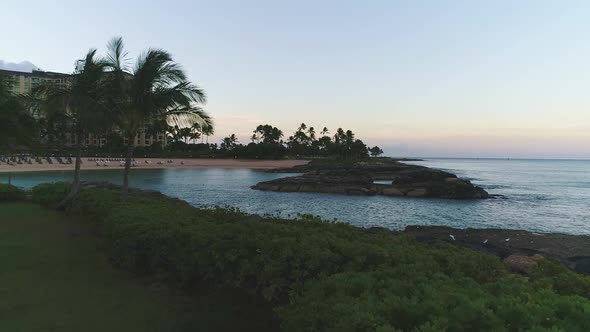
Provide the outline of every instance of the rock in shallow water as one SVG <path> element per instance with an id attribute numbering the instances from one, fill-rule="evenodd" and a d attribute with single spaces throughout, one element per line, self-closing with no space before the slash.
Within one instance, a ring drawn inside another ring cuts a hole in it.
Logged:
<path id="1" fill-rule="evenodd" d="M 403 164 L 391 159 L 385 160 L 381 159 L 377 161 L 366 161 L 355 163 L 334 161 L 329 164 L 325 161 L 317 162 L 312 161 L 310 164 L 289 169 L 278 170 L 278 172 L 301 172 L 303 175 L 277 179 L 256 184 L 252 189 L 288 192 L 310 192 L 331 193 L 353 195 L 379 195 L 418 198 L 480 199 L 489 198 L 489 194 L 483 189 L 474 185 L 468 180 L 457 178 L 454 174 L 421 166 Z M 391 181 L 391 184 L 374 183 L 376 181 Z"/>

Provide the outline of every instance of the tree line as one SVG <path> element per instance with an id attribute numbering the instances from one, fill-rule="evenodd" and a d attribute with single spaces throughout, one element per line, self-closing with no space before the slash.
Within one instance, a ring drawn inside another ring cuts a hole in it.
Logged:
<path id="1" fill-rule="evenodd" d="M 318 133 L 315 128 L 302 123 L 292 135 L 286 137 L 281 129 L 268 124 L 260 125 L 255 128 L 248 144 L 240 144 L 235 134 L 230 135 L 224 138 L 218 150 L 239 155 L 250 155 L 278 157 L 284 156 L 297 157 L 326 157 L 342 159 L 360 159 L 380 155 L 384 152 L 377 146 L 370 148 L 361 140 L 356 138 L 354 133 L 350 130 L 344 130 L 339 127 L 333 135 L 326 126 Z"/>
<path id="2" fill-rule="evenodd" d="M 222 138 L 219 143 L 209 143 L 209 138 L 214 132 L 213 126 L 203 126 L 198 123 L 190 127 L 171 126 L 165 122 L 155 123 L 145 129 L 146 135 L 153 137 L 160 135 L 166 135 L 166 144 L 160 141 L 153 142 L 150 146 L 139 146 L 134 148 L 134 156 L 139 157 L 208 157 L 237 158 L 268 158 L 272 159 L 295 158 L 323 158 L 344 159 L 348 160 L 379 156 L 383 154 L 383 150 L 377 146 L 369 147 L 350 130 L 339 128 L 332 134 L 329 129 L 325 127 L 319 132 L 303 123 L 297 129 L 293 134 L 287 137 L 282 130 L 267 124 L 257 126 L 248 140 L 240 142 L 236 134 L 231 134 Z M 111 156 L 124 154 L 124 139 L 119 132 L 111 131 L 103 135 L 106 139 L 106 144 L 100 147 L 86 147 L 83 152 L 92 156 Z"/>

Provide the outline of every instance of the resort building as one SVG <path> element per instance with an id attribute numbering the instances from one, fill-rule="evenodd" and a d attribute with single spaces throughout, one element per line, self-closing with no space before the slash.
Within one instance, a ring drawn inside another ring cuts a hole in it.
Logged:
<path id="1" fill-rule="evenodd" d="M 67 83 L 72 74 L 34 70 L 31 72 L 23 72 L 0 69 L 0 75 L 5 75 L 12 84 L 12 93 L 25 95 L 29 93 L 37 86 L 43 82 L 51 82 L 61 86 Z M 142 147 L 148 147 L 155 143 L 159 143 L 164 147 L 167 143 L 167 138 L 165 133 L 158 133 L 154 136 L 147 135 L 145 131 L 141 130 L 135 138 L 135 146 Z M 83 143 L 87 147 L 101 147 L 107 145 L 107 137 L 100 135 L 94 135 L 90 134 Z M 72 135 L 66 134 L 64 145 L 70 147 L 76 144 L 76 138 Z M 83 64 L 78 61 L 75 66 L 79 69 L 83 68 Z M 126 137 L 123 143 L 127 143 Z"/>
<path id="2" fill-rule="evenodd" d="M 167 136 L 163 133 L 157 133 L 157 135 L 153 136 L 148 135 L 144 130 L 140 130 L 135 138 L 135 147 L 148 147 L 156 143 L 157 143 L 163 147 L 167 145 Z M 102 147 L 107 145 L 108 141 L 106 135 L 100 135 L 90 134 L 84 139 L 83 145 L 89 147 Z M 66 135 L 66 137 L 64 145 L 69 147 L 74 146 L 77 142 L 75 135 Z M 123 143 L 126 145 L 129 139 L 126 138 L 122 138 Z"/>
<path id="3" fill-rule="evenodd" d="M 65 85 L 70 75 L 65 73 L 49 72 L 38 70 L 34 70 L 31 72 L 22 72 L 6 70 L 0 70 L 0 73 L 5 75 L 12 81 L 13 93 L 20 94 L 27 94 L 31 92 L 34 87 L 45 81 L 49 81 L 55 84 L 61 85 Z"/>

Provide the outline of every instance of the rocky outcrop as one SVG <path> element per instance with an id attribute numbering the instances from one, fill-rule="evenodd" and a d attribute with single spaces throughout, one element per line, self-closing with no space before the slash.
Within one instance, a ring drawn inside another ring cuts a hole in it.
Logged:
<path id="1" fill-rule="evenodd" d="M 542 255 L 536 254 L 531 256 L 529 255 L 517 254 L 513 254 L 502 260 L 504 264 L 509 271 L 516 273 L 526 274 L 530 274 L 536 270 L 539 264 L 538 262 L 544 259 Z"/>
<path id="2" fill-rule="evenodd" d="M 277 179 L 256 184 L 253 189 L 288 192 L 307 192 L 330 193 L 353 195 L 378 195 L 404 197 L 423 198 L 474 199 L 488 198 L 489 194 L 481 188 L 474 185 L 468 180 L 459 178 L 454 174 L 421 166 L 403 164 L 393 160 L 381 160 L 373 162 L 342 163 L 334 162 L 329 163 L 325 161 L 319 162 L 314 161 L 309 164 L 288 169 L 279 169 L 272 172 L 280 172 L 303 173 L 302 175 Z"/>
<path id="3" fill-rule="evenodd" d="M 493 229 L 459 229 L 441 226 L 407 226 L 403 232 L 421 241 L 429 241 L 440 240 L 466 247 L 482 252 L 497 255 L 502 259 L 509 270 L 521 273 L 530 273 L 537 265 L 542 256 L 558 260 L 579 273 L 590 274 L 590 236 L 584 235 L 577 235 L 542 233 L 537 233 L 521 230 Z"/>

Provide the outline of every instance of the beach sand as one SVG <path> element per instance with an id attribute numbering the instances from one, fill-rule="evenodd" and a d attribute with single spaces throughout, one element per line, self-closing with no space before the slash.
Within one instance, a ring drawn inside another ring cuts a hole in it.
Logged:
<path id="1" fill-rule="evenodd" d="M 292 167 L 298 165 L 308 164 L 309 160 L 278 160 L 236 159 L 172 159 L 150 158 L 135 158 L 136 167 L 132 169 L 161 169 L 184 168 L 240 168 L 263 169 L 268 169 Z M 0 173 L 43 171 L 61 171 L 74 170 L 74 164 L 60 164 L 53 160 L 53 164 L 49 164 L 44 159 L 42 164 L 38 164 L 34 162 L 32 165 L 27 164 L 11 166 L 4 163 L 0 163 Z M 118 169 L 123 168 L 119 161 L 112 161 L 105 166 L 98 166 L 95 161 L 88 161 L 93 157 L 83 157 L 81 168 L 83 170 Z M 172 160 L 172 163 L 167 163 L 167 160 Z"/>

